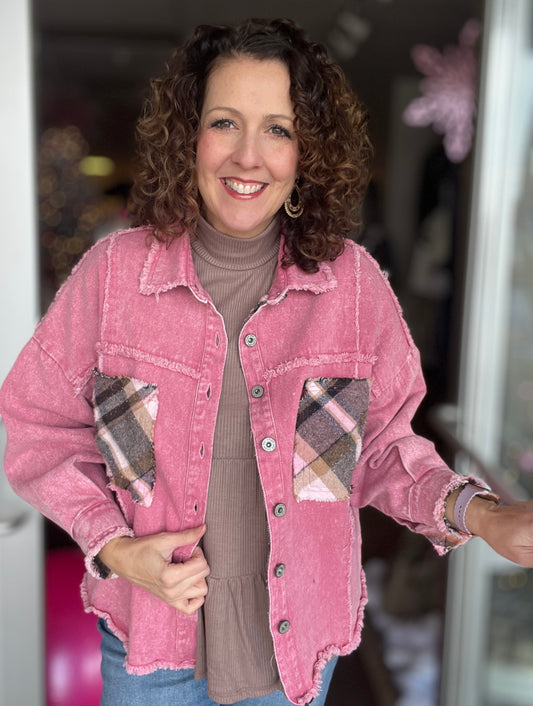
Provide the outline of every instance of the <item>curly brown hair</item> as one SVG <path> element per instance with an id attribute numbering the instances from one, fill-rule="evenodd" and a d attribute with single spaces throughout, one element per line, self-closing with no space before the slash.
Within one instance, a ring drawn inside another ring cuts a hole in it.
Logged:
<path id="1" fill-rule="evenodd" d="M 163 76 L 151 80 L 151 91 L 137 125 L 139 171 L 131 193 L 130 210 L 136 225 L 153 225 L 155 237 L 163 241 L 177 236 L 186 231 L 194 232 L 201 209 L 201 196 L 198 191 L 195 166 L 197 137 L 207 80 L 218 59 L 229 57 L 249 56 L 259 59 L 278 59 L 287 66 L 290 77 L 290 92 L 295 114 L 295 129 L 299 147 L 298 182 L 303 213 L 298 219 L 289 218 L 281 207 L 282 230 L 285 236 L 284 267 L 294 263 L 306 271 L 317 271 L 317 262 L 335 259 L 342 251 L 344 237 L 358 230 L 360 209 L 369 178 L 372 149 L 368 135 L 366 111 L 351 89 L 341 68 L 329 60 L 324 46 L 309 40 L 301 29 L 290 19 L 248 20 L 236 26 L 198 26 L 190 40 L 172 54 Z"/>

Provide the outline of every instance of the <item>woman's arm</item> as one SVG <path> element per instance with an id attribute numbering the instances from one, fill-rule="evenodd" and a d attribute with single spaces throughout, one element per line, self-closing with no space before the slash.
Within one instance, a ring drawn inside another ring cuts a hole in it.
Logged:
<path id="1" fill-rule="evenodd" d="M 16 493 L 72 536 L 86 554 L 86 567 L 96 577 L 101 576 L 93 560 L 104 544 L 116 537 L 134 534 L 109 488 L 103 459 L 95 441 L 95 423 L 91 389 L 96 363 L 107 266 L 107 252 L 108 240 L 104 240 L 87 253 L 63 286 L 30 340 L 21 352 L 0 390 L 0 412 L 7 431 L 7 443 L 4 466 L 7 477 Z"/>

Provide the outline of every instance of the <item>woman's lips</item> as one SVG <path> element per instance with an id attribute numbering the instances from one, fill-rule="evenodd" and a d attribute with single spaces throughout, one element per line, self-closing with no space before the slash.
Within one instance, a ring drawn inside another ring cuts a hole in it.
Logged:
<path id="1" fill-rule="evenodd" d="M 267 184 L 263 182 L 243 182 L 239 180 L 228 178 L 222 178 L 221 182 L 227 191 L 233 196 L 239 198 L 245 197 L 252 198 L 258 195 L 266 188 Z"/>

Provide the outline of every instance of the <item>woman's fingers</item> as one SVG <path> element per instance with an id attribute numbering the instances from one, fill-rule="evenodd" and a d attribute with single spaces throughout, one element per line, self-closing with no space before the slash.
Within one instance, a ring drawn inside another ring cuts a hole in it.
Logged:
<path id="1" fill-rule="evenodd" d="M 202 552 L 197 548 L 199 554 L 180 564 L 168 566 L 164 577 L 165 587 L 162 593 L 163 600 L 186 614 L 191 615 L 203 604 L 208 591 L 206 579 L 210 571 Z"/>
<path id="2" fill-rule="evenodd" d="M 167 598 L 167 602 L 173 602 L 175 598 L 187 592 L 187 597 L 191 598 L 203 595 L 207 592 L 207 586 L 205 579 L 210 573 L 209 567 L 201 549 L 196 547 L 191 558 L 181 563 L 176 564 L 172 563 L 167 563 L 163 569 L 160 576 L 160 580 L 162 588 Z M 202 595 L 198 591 L 203 591 Z"/>

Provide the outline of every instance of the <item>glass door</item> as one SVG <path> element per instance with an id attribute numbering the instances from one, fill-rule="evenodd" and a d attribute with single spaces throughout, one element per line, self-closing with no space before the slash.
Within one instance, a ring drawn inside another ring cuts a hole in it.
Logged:
<path id="1" fill-rule="evenodd" d="M 533 498 L 533 71 L 533 4 L 528 0 L 486 0 L 481 86 L 470 231 L 469 257 L 461 365 L 459 421 L 456 431 L 462 442 L 489 470 L 487 479 L 508 499 Z M 442 706 L 517 706 L 531 704 L 533 689 L 533 570 L 525 570 L 499 557 L 479 540 L 474 540 L 451 557 L 442 695 Z M 479 468 L 470 468 L 467 454 L 458 454 L 458 470 L 477 473 Z"/>

